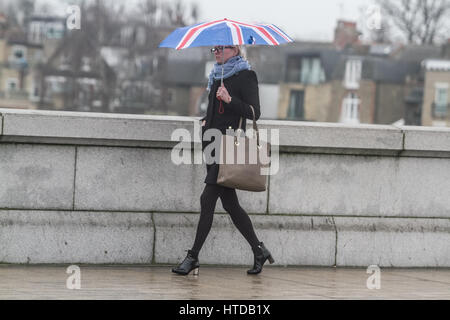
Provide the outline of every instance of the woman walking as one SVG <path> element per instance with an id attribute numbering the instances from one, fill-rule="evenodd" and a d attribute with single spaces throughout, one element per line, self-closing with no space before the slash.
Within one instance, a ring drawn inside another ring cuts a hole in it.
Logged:
<path id="1" fill-rule="evenodd" d="M 208 84 L 209 100 L 206 117 L 202 118 L 202 150 L 210 143 L 203 140 L 205 129 L 216 128 L 224 135 L 227 129 L 238 129 L 240 116 L 246 119 L 253 119 L 253 114 L 250 105 L 254 108 L 256 120 L 260 117 L 260 108 L 257 77 L 246 60 L 242 57 L 239 46 L 217 46 L 210 50 L 215 54 L 216 63 L 210 75 Z M 234 224 L 250 245 L 254 254 L 254 264 L 252 269 L 246 270 L 248 274 L 259 274 L 267 259 L 272 264 L 274 261 L 270 252 L 256 236 L 251 220 L 245 210 L 240 206 L 235 189 L 216 184 L 219 166 L 218 163 L 207 164 L 207 174 L 204 181 L 206 184 L 200 198 L 201 208 L 200 218 L 198 224 L 194 244 L 181 264 L 171 270 L 176 274 L 186 275 L 192 271 L 198 275 L 199 265 L 198 255 L 212 226 L 214 212 L 218 198 L 220 198 L 224 209 L 230 216 Z M 245 132 L 247 122 L 243 120 L 242 128 Z M 223 86 L 220 84 L 223 75 Z"/>

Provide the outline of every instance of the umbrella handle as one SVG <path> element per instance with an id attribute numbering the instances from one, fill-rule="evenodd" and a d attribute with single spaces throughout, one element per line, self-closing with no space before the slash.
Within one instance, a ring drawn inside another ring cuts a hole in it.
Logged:
<path id="1" fill-rule="evenodd" d="M 219 110 L 218 109 L 219 114 L 223 114 L 224 113 L 224 109 L 223 104 L 221 97 L 217 97 L 218 100 L 220 101 Z"/>
<path id="2" fill-rule="evenodd" d="M 222 51 L 222 73 L 221 82 L 221 86 L 223 86 L 223 82 L 224 68 L 224 49 L 226 48 L 223 48 Z"/>
<path id="3" fill-rule="evenodd" d="M 224 113 L 224 109 L 222 99 L 220 97 L 216 98 L 220 101 L 219 110 L 218 109 L 219 113 L 219 114 L 223 114 Z M 224 53 L 222 49 L 222 73 L 221 82 L 221 86 L 223 86 L 223 82 L 224 68 Z"/>

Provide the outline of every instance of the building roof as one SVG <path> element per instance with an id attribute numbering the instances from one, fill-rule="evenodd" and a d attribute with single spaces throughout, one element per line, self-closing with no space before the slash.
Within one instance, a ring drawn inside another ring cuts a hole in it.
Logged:
<path id="1" fill-rule="evenodd" d="M 441 47 L 437 46 L 429 45 L 407 45 L 399 48 L 392 55 L 393 58 L 400 61 L 418 62 L 419 63 L 426 59 L 435 58 L 440 58 L 442 51 Z"/>
<path id="2" fill-rule="evenodd" d="M 450 60 L 443 60 L 431 59 L 427 59 L 422 62 L 422 64 L 425 68 L 426 70 L 433 71 L 450 71 Z"/>
<path id="3" fill-rule="evenodd" d="M 407 75 L 411 74 L 415 74 L 420 72 L 420 65 L 414 62 L 402 61 L 397 61 L 390 59 L 384 59 L 380 58 L 372 59 L 374 58 L 365 60 L 367 64 L 371 64 L 371 72 L 367 72 L 362 76 L 368 79 L 371 79 L 375 81 L 393 83 L 403 83 Z"/>

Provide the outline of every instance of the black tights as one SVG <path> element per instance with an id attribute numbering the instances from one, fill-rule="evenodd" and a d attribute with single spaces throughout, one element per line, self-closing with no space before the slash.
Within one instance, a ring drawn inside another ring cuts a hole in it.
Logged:
<path id="1" fill-rule="evenodd" d="M 234 224 L 250 245 L 253 251 L 257 250 L 257 248 L 259 241 L 256 235 L 251 221 L 248 215 L 240 205 L 237 196 L 235 189 L 229 188 L 214 184 L 206 184 L 200 198 L 201 206 L 201 212 L 194 244 L 192 250 L 196 256 L 198 255 L 208 235 L 212 225 L 214 212 L 218 197 L 221 198 L 223 208 L 230 216 Z"/>

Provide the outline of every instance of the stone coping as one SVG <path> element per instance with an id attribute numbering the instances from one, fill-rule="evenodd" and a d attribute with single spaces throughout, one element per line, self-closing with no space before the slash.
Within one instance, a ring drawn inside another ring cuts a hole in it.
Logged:
<path id="1" fill-rule="evenodd" d="M 200 117 L 122 114 L 42 110 L 14 109 L 0 108 L 0 142 L 65 144 L 76 145 L 88 145 L 171 148 L 180 142 L 170 140 L 174 129 L 185 129 L 192 134 L 195 122 L 199 123 Z M 325 153 L 368 155 L 404 156 L 450 157 L 450 128 L 362 124 L 352 125 L 336 123 L 269 120 L 260 119 L 257 128 L 268 129 L 271 141 L 273 129 L 279 129 L 279 151 L 284 152 Z M 247 120 L 247 128 L 251 128 L 251 121 Z M 201 144 L 198 139 L 197 147 Z"/>

